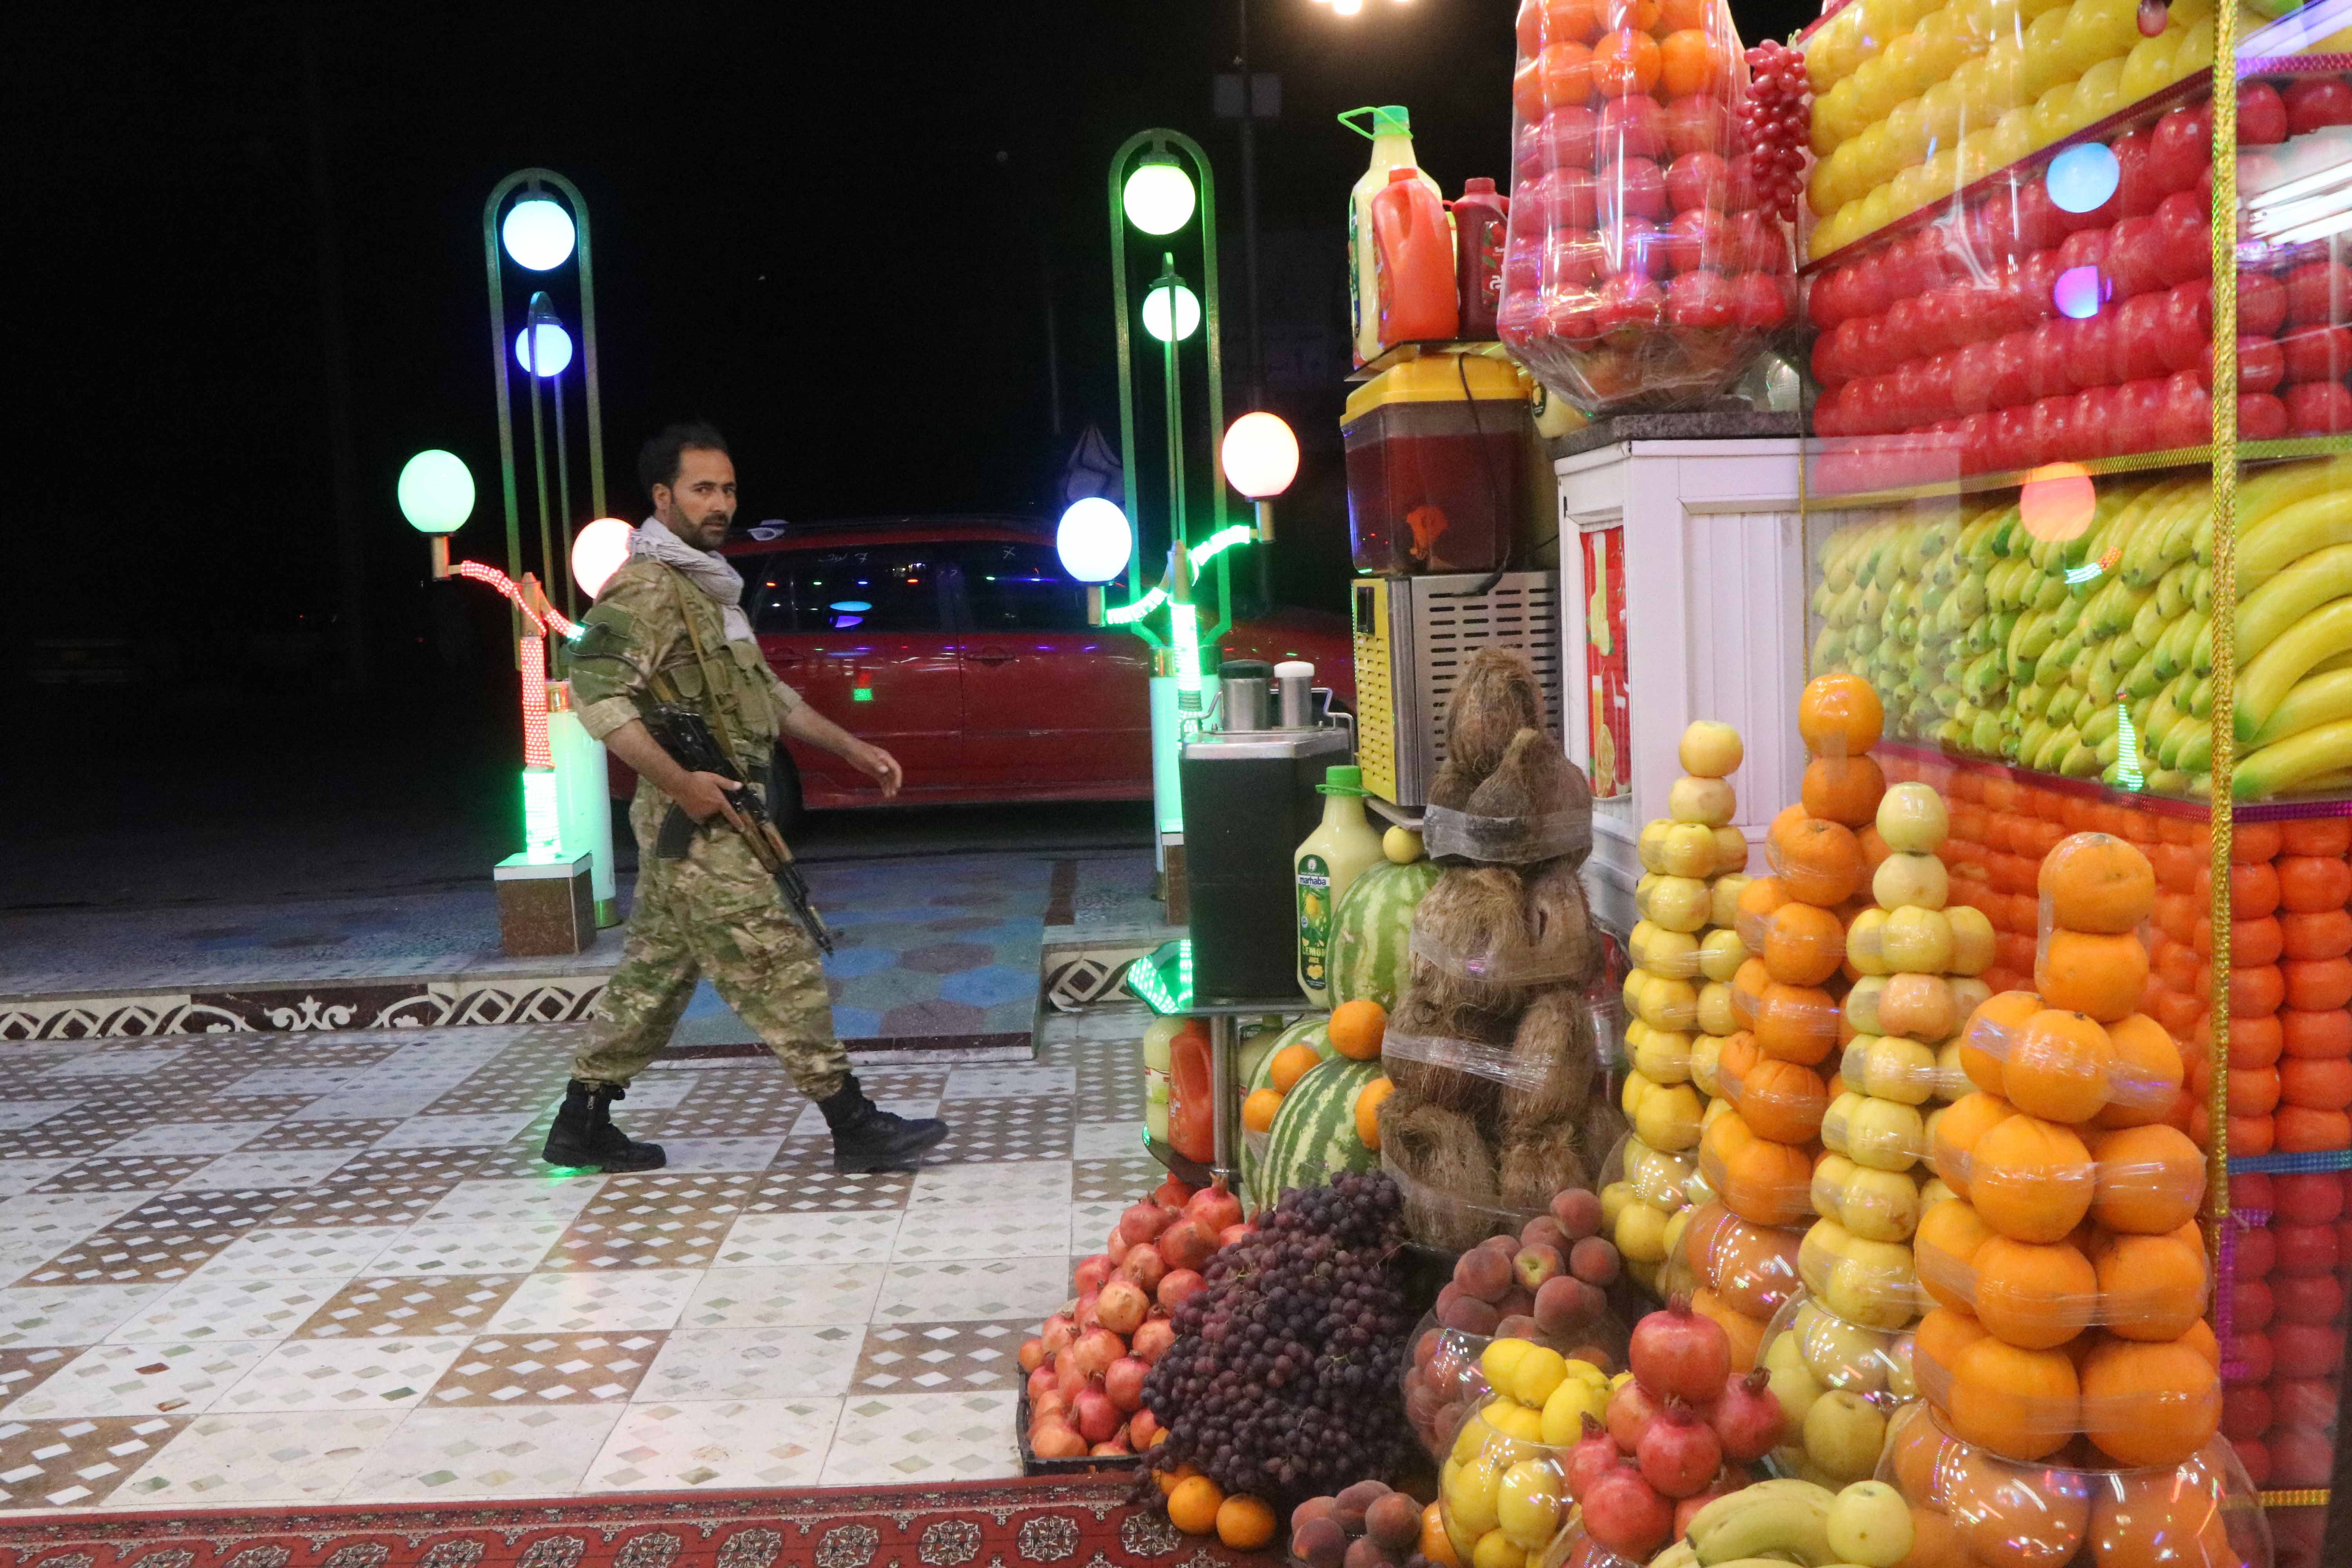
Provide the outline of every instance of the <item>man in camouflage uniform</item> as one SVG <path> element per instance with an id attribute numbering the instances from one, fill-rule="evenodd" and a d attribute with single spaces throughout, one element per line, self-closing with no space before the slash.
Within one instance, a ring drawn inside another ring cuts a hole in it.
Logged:
<path id="1" fill-rule="evenodd" d="M 716 773 L 685 771 L 649 733 L 641 713 L 653 701 L 677 700 L 699 710 L 744 777 L 767 785 L 780 732 L 835 753 L 875 778 L 886 797 L 896 795 L 902 777 L 897 760 L 824 719 L 772 674 L 740 606 L 743 581 L 714 549 L 724 539 L 737 503 L 734 471 L 722 437 L 708 426 L 673 426 L 646 444 L 639 467 L 655 514 L 633 534 L 631 556 L 604 585 L 571 657 L 571 684 L 583 726 L 639 773 L 629 818 L 639 847 L 639 871 L 622 961 L 599 999 L 592 1039 L 576 1059 L 563 1106 L 548 1136 L 543 1156 L 556 1164 L 636 1172 L 664 1165 L 660 1146 L 630 1140 L 610 1122 L 609 1108 L 672 1035 L 698 978 L 706 976 L 818 1104 L 834 1136 L 837 1169 L 905 1169 L 947 1132 L 942 1121 L 901 1120 L 864 1098 L 835 1033 L 818 952 L 743 837 L 729 793 L 742 786 Z M 683 859 L 663 859 L 655 851 L 659 826 L 674 804 L 698 825 Z"/>

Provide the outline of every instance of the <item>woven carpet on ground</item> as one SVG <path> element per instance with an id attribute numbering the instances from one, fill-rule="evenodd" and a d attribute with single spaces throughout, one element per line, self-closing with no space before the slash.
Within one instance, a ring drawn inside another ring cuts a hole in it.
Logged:
<path id="1" fill-rule="evenodd" d="M 541 1501 L 297 1507 L 278 1510 L 111 1512 L 0 1522 L 0 1562 L 15 1568 L 1215 1568 L 1277 1560 L 1179 1535 L 1158 1510 L 1134 1506 L 1129 1479 L 1111 1477 L 698 1494 L 671 1493 Z"/>

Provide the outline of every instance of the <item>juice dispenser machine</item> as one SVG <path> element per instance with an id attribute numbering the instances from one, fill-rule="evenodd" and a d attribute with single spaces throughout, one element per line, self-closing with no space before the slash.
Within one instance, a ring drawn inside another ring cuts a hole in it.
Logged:
<path id="1" fill-rule="evenodd" d="M 1322 822 L 1323 800 L 1318 791 L 1328 768 L 1353 761 L 1349 731 L 1318 715 L 1320 693 L 1310 693 L 1311 667 L 1286 663 L 1276 693 L 1268 665 L 1231 659 L 1221 668 L 1216 730 L 1205 730 L 1184 743 L 1180 762 L 1189 889 L 1193 995 L 1202 1004 L 1302 999 L 1297 976 L 1297 939 L 1292 859 L 1295 849 Z"/>

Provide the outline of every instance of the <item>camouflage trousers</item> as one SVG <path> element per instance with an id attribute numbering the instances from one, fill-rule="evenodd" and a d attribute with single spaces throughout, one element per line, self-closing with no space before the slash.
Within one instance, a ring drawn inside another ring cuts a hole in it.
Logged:
<path id="1" fill-rule="evenodd" d="M 622 960 L 595 1005 L 592 1039 L 575 1060 L 572 1076 L 586 1083 L 625 1088 L 669 1040 L 699 979 L 707 976 L 722 998 L 790 1071 L 798 1089 L 814 1100 L 827 1099 L 842 1087 L 848 1068 L 846 1053 L 835 1037 L 819 952 L 785 905 L 772 879 L 737 834 L 722 826 L 693 835 L 686 858 L 667 861 L 651 854 L 651 832 L 639 831 L 640 868 Z"/>

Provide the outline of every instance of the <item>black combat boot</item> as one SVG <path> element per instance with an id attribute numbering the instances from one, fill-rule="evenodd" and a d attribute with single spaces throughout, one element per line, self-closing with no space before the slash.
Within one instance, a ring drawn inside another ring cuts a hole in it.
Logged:
<path id="1" fill-rule="evenodd" d="M 835 1168 L 845 1172 L 876 1172 L 916 1169 L 921 1152 L 944 1140 L 949 1130 L 943 1121 L 931 1119 L 910 1121 L 879 1109 L 865 1097 L 855 1076 L 849 1075 L 834 1096 L 818 1102 L 835 1142 Z"/>
<path id="2" fill-rule="evenodd" d="M 610 1102 L 625 1098 L 624 1089 L 594 1088 L 577 1079 L 568 1081 L 564 1102 L 549 1131 L 542 1156 L 552 1164 L 566 1167 L 595 1167 L 610 1173 L 654 1171 L 666 1165 L 666 1155 L 660 1144 L 631 1141 L 610 1121 Z"/>

